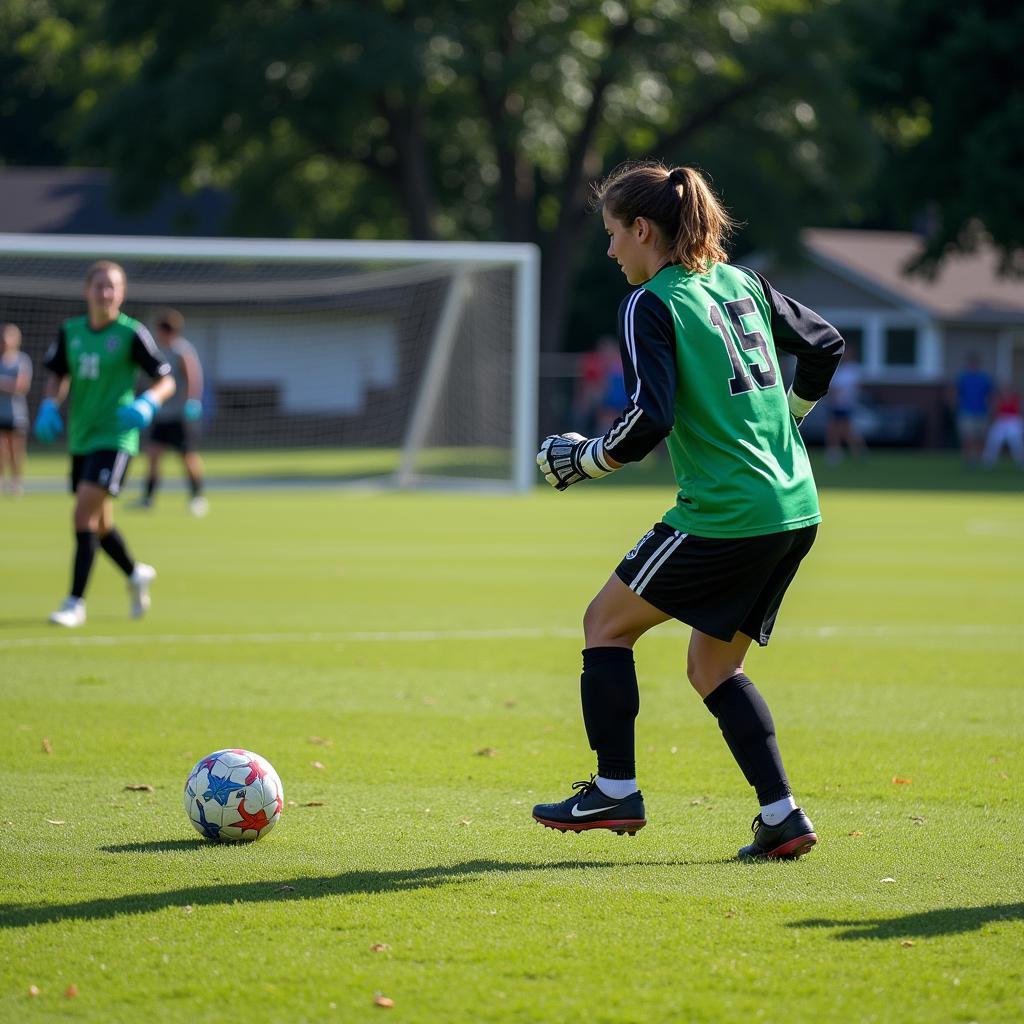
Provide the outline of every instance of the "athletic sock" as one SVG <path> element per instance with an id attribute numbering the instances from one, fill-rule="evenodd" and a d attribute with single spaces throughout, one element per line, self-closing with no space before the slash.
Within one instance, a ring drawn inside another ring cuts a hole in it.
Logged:
<path id="1" fill-rule="evenodd" d="M 584 650 L 581 680 L 581 699 L 584 721 L 591 748 L 597 752 L 599 776 L 607 780 L 630 780 L 636 778 L 634 725 L 639 709 L 639 694 L 632 649 L 616 647 L 599 647 Z"/>
<path id="2" fill-rule="evenodd" d="M 636 778 L 626 779 L 609 779 L 598 775 L 595 780 L 600 791 L 608 797 L 614 800 L 622 800 L 636 792 L 638 787 Z"/>
<path id="3" fill-rule="evenodd" d="M 203 481 L 201 477 L 194 477 L 190 475 L 189 480 L 191 492 L 191 497 L 194 498 L 201 496 L 203 488 Z"/>
<path id="4" fill-rule="evenodd" d="M 115 526 L 100 538 L 99 543 L 103 550 L 118 566 L 125 574 L 130 576 L 135 569 L 135 562 L 127 550 L 123 537 Z"/>
<path id="5" fill-rule="evenodd" d="M 158 483 L 158 478 L 151 476 L 147 478 L 145 489 L 145 502 L 151 502 Z"/>
<path id="6" fill-rule="evenodd" d="M 790 796 L 791 792 L 778 748 L 773 720 L 766 702 L 749 678 L 744 673 L 739 673 L 720 684 L 704 701 L 708 709 L 716 718 L 728 746 L 748 782 L 755 788 L 760 804 L 766 806 Z"/>
<path id="7" fill-rule="evenodd" d="M 76 531 L 76 548 L 73 563 L 73 581 L 70 596 L 80 599 L 84 597 L 85 590 L 87 586 L 97 547 L 97 534 L 93 531 Z"/>
<path id="8" fill-rule="evenodd" d="M 792 796 L 788 796 L 760 808 L 760 815 L 763 822 L 767 825 L 772 826 L 780 824 L 792 811 L 797 809 L 797 805 Z"/>

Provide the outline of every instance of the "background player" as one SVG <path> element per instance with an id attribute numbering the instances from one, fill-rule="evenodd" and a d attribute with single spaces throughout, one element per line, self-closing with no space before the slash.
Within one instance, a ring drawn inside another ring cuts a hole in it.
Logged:
<path id="1" fill-rule="evenodd" d="M 32 363 L 30 357 L 21 350 L 21 331 L 14 323 L 5 323 L 0 328 L 0 423 L 0 478 L 4 477 L 6 465 L 9 479 L 4 485 L 14 497 L 22 494 L 22 479 L 25 451 L 25 441 L 28 428 L 28 415 L 26 397 L 32 381 Z"/>
<path id="2" fill-rule="evenodd" d="M 185 321 L 180 312 L 167 308 L 158 313 L 155 323 L 156 336 L 162 355 L 171 367 L 176 386 L 175 394 L 155 413 L 148 440 L 149 471 L 140 507 L 152 507 L 160 479 L 160 464 L 165 448 L 173 448 L 181 454 L 190 485 L 189 509 L 197 518 L 206 515 L 210 507 L 203 493 L 203 465 L 196 449 L 197 426 L 202 416 L 203 377 L 201 364 L 193 346 L 181 333 Z"/>
<path id="3" fill-rule="evenodd" d="M 560 490 L 642 459 L 666 436 L 679 491 L 675 505 L 628 553 L 586 611 L 581 694 L 585 727 L 599 772 L 563 802 L 535 806 L 534 818 L 560 831 L 602 828 L 632 832 L 646 824 L 644 803 L 636 781 L 634 731 L 640 700 L 632 648 L 645 631 L 674 617 L 692 627 L 687 660 L 687 677 L 717 720 L 729 748 L 760 801 L 752 843 L 739 851 L 742 858 L 795 857 L 817 842 L 813 827 L 792 797 L 767 703 L 743 671 L 750 642 L 767 645 L 785 592 L 814 540 L 820 513 L 809 461 L 796 425 L 826 392 L 844 350 L 841 335 L 815 313 L 780 294 L 755 272 L 726 264 L 723 241 L 731 222 L 702 176 L 691 168 L 646 164 L 621 167 L 596 189 L 609 239 L 608 251 L 635 289 L 619 307 L 619 333 L 629 404 L 603 437 L 587 439 L 577 434 L 549 436 L 537 457 L 548 482 Z M 778 367 L 777 347 L 798 357 L 794 381 L 787 397 Z"/>
<path id="4" fill-rule="evenodd" d="M 152 566 L 134 560 L 114 523 L 112 498 L 119 493 L 132 455 L 138 452 L 139 429 L 151 422 L 155 410 L 174 392 L 174 377 L 145 326 L 121 312 L 126 290 L 125 270 L 112 261 L 100 260 L 89 268 L 84 286 L 88 315 L 64 321 L 44 363 L 51 372 L 34 426 L 38 439 L 51 444 L 64 429 L 59 405 L 69 394 L 68 447 L 72 458 L 70 480 L 75 499 L 73 518 L 76 541 L 70 594 L 49 619 L 53 624 L 77 628 L 86 621 L 84 596 L 98 545 L 127 576 L 133 617 L 141 617 L 150 606 L 149 587 L 156 574 Z M 136 399 L 133 383 L 139 368 L 156 382 Z"/>

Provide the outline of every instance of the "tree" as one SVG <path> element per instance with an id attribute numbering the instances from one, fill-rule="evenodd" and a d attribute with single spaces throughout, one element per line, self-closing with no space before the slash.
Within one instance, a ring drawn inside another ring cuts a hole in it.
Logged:
<path id="1" fill-rule="evenodd" d="M 916 266 L 932 271 L 948 252 L 972 250 L 987 235 L 1001 252 L 1002 271 L 1024 273 L 1024 189 L 1021 185 L 1021 169 L 1024 164 L 1024 76 L 1021 72 L 1021 53 L 1024 48 L 1024 7 L 999 0 L 959 0 L 954 5 L 942 0 L 866 0 L 851 12 L 863 54 L 856 80 L 867 105 L 875 112 L 878 128 L 890 151 L 880 182 L 878 206 L 882 216 L 904 225 L 923 224 L 928 232 L 926 248 Z"/>
<path id="2" fill-rule="evenodd" d="M 722 0 L 394 0 L 371 4 L 356 0 L 137 0 L 129 5 L 109 0 L 101 29 L 107 45 L 143 55 L 138 73 L 100 99 L 79 138 L 80 151 L 114 167 L 122 202 L 137 209 L 154 201 L 164 183 L 226 186 L 236 198 L 232 229 L 242 234 L 530 240 L 543 247 L 542 346 L 558 347 L 587 220 L 587 183 L 621 159 L 646 154 L 709 165 L 736 214 L 791 239 L 806 216 L 836 208 L 869 161 L 869 136 L 834 69 L 835 50 L 841 43 L 831 5 L 807 0 L 754 0 L 741 7 Z"/>

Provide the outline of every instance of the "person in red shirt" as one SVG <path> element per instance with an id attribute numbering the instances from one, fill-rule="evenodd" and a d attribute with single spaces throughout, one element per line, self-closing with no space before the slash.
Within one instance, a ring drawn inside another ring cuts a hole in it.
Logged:
<path id="1" fill-rule="evenodd" d="M 993 404 L 994 418 L 989 428 L 982 457 L 982 464 L 988 467 L 994 466 L 1004 445 L 1008 448 L 1011 455 L 1018 466 L 1024 469 L 1024 419 L 1022 415 L 1021 396 L 1011 385 L 1004 385 L 997 391 Z"/>

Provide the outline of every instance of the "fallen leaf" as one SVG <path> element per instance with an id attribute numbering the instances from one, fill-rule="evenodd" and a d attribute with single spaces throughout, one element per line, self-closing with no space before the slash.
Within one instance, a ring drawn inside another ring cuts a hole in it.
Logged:
<path id="1" fill-rule="evenodd" d="M 330 739 L 324 738 L 317 736 L 312 736 L 308 738 L 308 743 L 315 745 L 319 745 L 329 747 L 333 746 L 333 741 Z"/>
<path id="2" fill-rule="evenodd" d="M 79 993 L 76 984 L 70 984 L 66 989 L 64 994 L 66 998 L 72 999 L 77 997 Z"/>
<path id="3" fill-rule="evenodd" d="M 295 891 L 295 887 L 286 884 L 282 884 L 274 890 L 277 892 L 290 892 Z"/>
<path id="4" fill-rule="evenodd" d="M 324 803 L 321 801 L 311 801 L 307 802 L 303 802 L 300 806 L 307 807 L 315 807 L 324 806 Z"/>
<path id="5" fill-rule="evenodd" d="M 512 699 L 504 700 L 504 707 L 511 709 L 517 706 L 517 701 Z"/>
<path id="6" fill-rule="evenodd" d="M 391 948 L 389 944 L 385 943 L 378 943 L 380 942 L 371 944 L 370 949 L 371 952 L 378 953 L 390 951 Z"/>
<path id="7" fill-rule="evenodd" d="M 374 998 L 374 1002 L 378 1007 L 387 1008 L 393 1008 L 395 1004 L 392 999 L 379 993 L 377 993 Z"/>
<path id="8" fill-rule="evenodd" d="M 154 786 L 150 784 L 129 784 L 124 787 L 125 791 L 146 792 L 154 792 L 155 790 Z"/>
<path id="9" fill-rule="evenodd" d="M 35 998 L 40 995 L 40 989 L 35 985 L 33 984 L 29 986 L 28 993 L 29 997 Z"/>
<path id="10" fill-rule="evenodd" d="M 911 815 L 909 819 L 914 822 L 918 825 L 923 825 L 926 820 L 923 816 L 917 815 Z"/>
<path id="11" fill-rule="evenodd" d="M 61 819 L 46 819 L 47 823 L 54 825 L 62 825 L 66 824 L 66 821 Z"/>
<path id="12" fill-rule="evenodd" d="M 703 798 L 699 797 L 690 801 L 690 806 L 696 806 L 700 805 L 704 802 Z"/>
<path id="13" fill-rule="evenodd" d="M 896 785 L 907 785 L 912 784 L 913 779 L 896 776 L 892 778 L 892 783 Z"/>
<path id="14" fill-rule="evenodd" d="M 892 877 L 885 877 L 880 880 L 880 882 L 885 883 L 894 883 L 896 880 Z"/>
<path id="15" fill-rule="evenodd" d="M 673 745 L 670 749 L 670 754 L 674 754 L 678 753 L 678 747 Z"/>
<path id="16" fill-rule="evenodd" d="M 298 805 L 298 803 L 294 800 L 289 799 L 286 803 L 286 806 L 291 807 L 299 806 Z"/>
<path id="17" fill-rule="evenodd" d="M 900 942 L 902 947 L 912 947 L 916 944 L 911 940 L 904 940 Z"/>
<path id="18" fill-rule="evenodd" d="M 471 819 L 462 819 L 459 823 L 460 826 L 467 826 L 471 824 Z"/>
<path id="19" fill-rule="evenodd" d="M 483 757 L 492 758 L 496 756 L 498 752 L 496 748 L 490 747 L 484 747 L 476 751 L 476 756 Z"/>
<path id="20" fill-rule="evenodd" d="M 311 765 L 314 769 L 323 770 L 325 766 L 321 762 L 317 761 L 312 761 Z"/>
<path id="21" fill-rule="evenodd" d="M 862 831 L 856 830 L 848 833 L 849 837 L 862 837 L 865 833 Z"/>
<path id="22" fill-rule="evenodd" d="M 185 905 L 182 909 L 185 914 L 192 914 L 194 911 L 194 907 L 191 905 Z"/>
<path id="23" fill-rule="evenodd" d="M 43 736 L 41 745 L 42 747 L 42 751 L 46 754 L 52 754 L 52 746 L 51 741 L 47 738 Z"/>
<path id="24" fill-rule="evenodd" d="M 733 918 L 737 916 L 737 912 L 732 907 L 726 911 L 725 916 L 727 918 Z"/>

